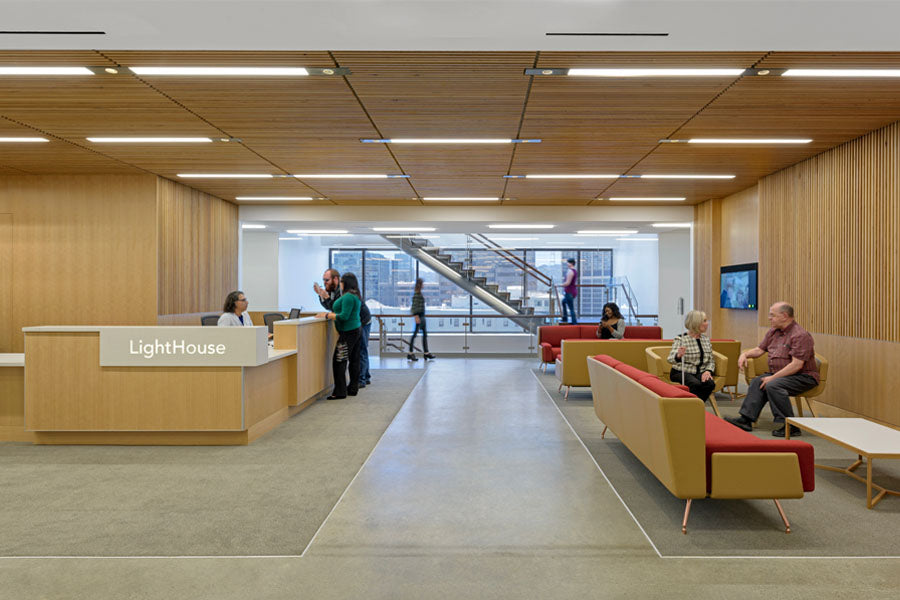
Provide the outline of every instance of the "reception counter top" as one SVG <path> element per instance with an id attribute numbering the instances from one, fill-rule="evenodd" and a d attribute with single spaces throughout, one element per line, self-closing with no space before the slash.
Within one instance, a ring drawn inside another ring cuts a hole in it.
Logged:
<path id="1" fill-rule="evenodd" d="M 322 319 L 307 318 L 286 321 L 276 329 L 282 343 L 268 346 L 266 327 L 143 327 L 49 326 L 25 328 L 24 379 L 24 431 L 33 433 L 36 443 L 95 444 L 247 444 L 329 392 L 332 379 L 325 373 L 334 343 L 334 328 Z"/>
<path id="2" fill-rule="evenodd" d="M 5 367 L 24 367 L 25 363 L 24 353 L 0 353 L 0 368 Z"/>

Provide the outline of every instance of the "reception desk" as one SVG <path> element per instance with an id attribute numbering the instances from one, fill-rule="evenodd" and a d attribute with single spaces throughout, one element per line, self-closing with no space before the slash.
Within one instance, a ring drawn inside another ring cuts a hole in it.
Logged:
<path id="1" fill-rule="evenodd" d="M 229 445 L 250 443 L 329 392 L 332 380 L 320 372 L 331 354 L 335 336 L 331 324 L 318 318 L 293 320 L 281 330 L 281 348 L 267 345 L 265 327 L 222 328 L 198 327 L 25 327 L 24 430 L 32 433 L 35 444 Z M 293 347 L 283 341 L 293 333 Z M 319 341 L 307 346 L 306 339 Z"/>

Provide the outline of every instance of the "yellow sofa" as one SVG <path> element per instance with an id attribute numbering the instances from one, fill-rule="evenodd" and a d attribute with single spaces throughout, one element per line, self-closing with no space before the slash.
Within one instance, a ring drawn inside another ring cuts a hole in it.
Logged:
<path id="1" fill-rule="evenodd" d="M 570 387 L 589 387 L 590 383 L 586 362 L 588 357 L 603 354 L 611 356 L 627 364 L 643 370 L 647 367 L 645 350 L 649 347 L 666 345 L 671 346 L 672 340 L 635 339 L 631 340 L 606 340 L 566 339 L 561 341 L 561 352 L 555 363 L 555 373 L 560 382 L 559 390 L 566 388 L 565 395 L 567 399 Z M 738 373 L 736 365 L 740 349 L 740 341 L 712 341 L 713 350 L 730 359 L 723 386 L 737 385 Z"/>
<path id="2" fill-rule="evenodd" d="M 725 499 L 773 499 L 789 533 L 790 526 L 778 500 L 782 498 L 799 498 L 814 488 L 813 446 L 797 440 L 764 440 L 742 431 L 705 410 L 703 402 L 671 385 L 660 382 L 655 376 L 629 366 L 624 367 L 608 356 L 587 359 L 595 414 L 613 433 L 675 497 L 687 500 L 681 530 L 686 533 L 686 526 L 692 500 L 707 497 Z"/>

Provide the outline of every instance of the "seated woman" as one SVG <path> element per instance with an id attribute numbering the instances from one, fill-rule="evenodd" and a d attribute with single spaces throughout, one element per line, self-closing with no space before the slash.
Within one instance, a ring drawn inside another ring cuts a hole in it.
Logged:
<path id="1" fill-rule="evenodd" d="M 248 312 L 248 300 L 242 291 L 237 290 L 229 293 L 226 298 L 223 310 L 223 314 L 218 319 L 217 326 L 254 326 Z"/>
<path id="2" fill-rule="evenodd" d="M 596 334 L 599 339 L 623 339 L 626 324 L 618 306 L 612 302 L 608 302 L 603 307 L 603 315 L 599 324 Z"/>
<path id="3" fill-rule="evenodd" d="M 667 360 L 673 366 L 670 372 L 670 380 L 677 383 L 683 383 L 688 386 L 690 392 L 706 402 L 715 388 L 715 383 L 713 378 L 715 371 L 715 360 L 709 337 L 705 334 L 709 325 L 707 316 L 703 311 L 693 310 L 687 314 L 685 321 L 685 327 L 688 331 L 675 338 Z"/>

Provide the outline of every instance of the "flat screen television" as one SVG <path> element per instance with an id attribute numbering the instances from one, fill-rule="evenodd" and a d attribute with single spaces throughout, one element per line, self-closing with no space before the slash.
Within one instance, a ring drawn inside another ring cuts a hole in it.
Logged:
<path id="1" fill-rule="evenodd" d="M 758 263 L 748 263 L 739 265 L 725 266 L 721 267 L 720 278 L 720 307 L 730 309 L 757 310 L 757 283 Z"/>

